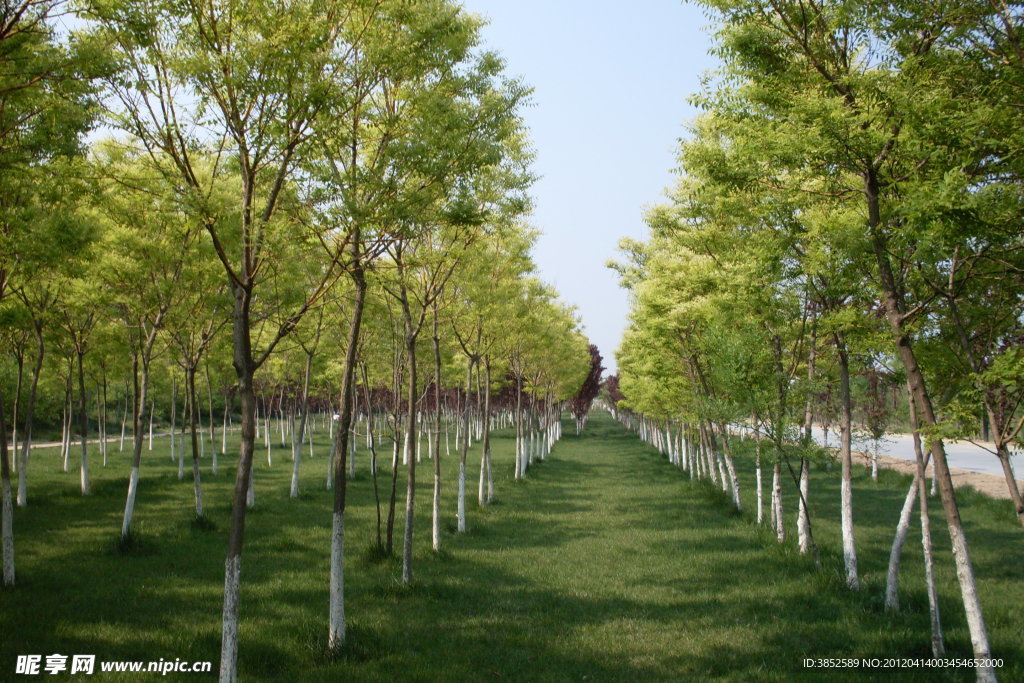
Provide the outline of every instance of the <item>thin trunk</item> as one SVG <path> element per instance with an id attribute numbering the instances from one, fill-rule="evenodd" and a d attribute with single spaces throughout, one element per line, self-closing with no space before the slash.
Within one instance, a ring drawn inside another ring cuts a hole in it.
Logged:
<path id="1" fill-rule="evenodd" d="M 204 365 L 204 372 L 206 381 L 207 389 L 209 424 L 210 436 L 209 440 L 211 448 L 211 452 L 216 458 L 216 450 L 215 446 L 216 440 L 216 435 L 215 431 L 216 423 L 214 417 L 214 409 L 212 385 L 210 378 L 209 364 L 207 359 Z"/>
<path id="2" fill-rule="evenodd" d="M 340 403 L 341 410 L 338 427 L 335 433 L 334 486 L 332 521 L 329 608 L 329 623 L 328 646 L 334 651 L 344 645 L 346 637 L 346 622 L 344 604 L 344 555 L 346 496 L 347 491 L 346 470 L 348 447 L 348 436 L 352 425 L 355 377 L 354 372 L 356 363 L 360 329 L 366 291 L 366 285 L 360 259 L 358 229 L 352 245 L 354 266 L 351 274 L 356 290 L 343 369 Z"/>
<path id="3" fill-rule="evenodd" d="M 521 375 L 517 374 L 515 419 L 516 423 L 516 449 L 515 472 L 515 479 L 522 479 L 525 475 L 525 466 L 523 454 L 523 447 L 522 443 L 523 439 L 522 410 L 522 380 Z"/>
<path id="4" fill-rule="evenodd" d="M 783 513 L 783 508 L 781 490 L 781 464 L 777 459 L 773 468 L 772 497 L 772 516 L 776 531 L 778 540 L 780 543 L 784 542 L 786 537 Z"/>
<path id="5" fill-rule="evenodd" d="M 200 458 L 197 425 L 198 419 L 196 402 L 197 394 L 195 383 L 196 366 L 186 368 L 186 376 L 189 410 L 189 423 L 191 439 L 192 457 L 192 469 L 194 484 L 195 509 L 196 519 L 204 518 L 204 512 L 200 470 Z"/>
<path id="6" fill-rule="evenodd" d="M 396 511 L 397 493 L 397 482 L 399 459 L 399 451 L 401 444 L 400 411 L 401 397 L 401 363 L 397 349 L 393 361 L 393 375 L 392 398 L 393 403 L 392 420 L 392 435 L 393 439 L 392 454 L 391 483 L 389 497 L 388 514 L 386 526 L 386 555 L 391 556 L 393 552 L 393 534 Z"/>
<path id="7" fill-rule="evenodd" d="M 241 556 L 243 547 L 247 506 L 250 497 L 256 423 L 256 397 L 254 387 L 255 364 L 253 358 L 250 334 L 250 308 L 252 296 L 251 289 L 236 284 L 234 288 L 233 317 L 233 358 L 241 404 L 241 425 L 240 452 L 233 493 L 230 531 L 225 564 L 225 584 L 222 617 L 222 644 L 219 676 L 221 683 L 232 683 L 237 680 L 238 619 L 240 586 Z"/>
<path id="8" fill-rule="evenodd" d="M 307 352 L 304 374 L 303 389 L 301 402 L 302 416 L 297 436 L 294 432 L 292 437 L 293 445 L 293 466 L 290 490 L 290 498 L 297 498 L 299 494 L 299 476 L 301 457 L 301 441 L 307 425 L 308 405 L 308 394 L 313 354 Z"/>
<path id="9" fill-rule="evenodd" d="M 880 279 L 883 310 L 894 336 L 898 354 L 906 372 L 919 417 L 925 428 L 933 427 L 937 422 L 923 373 L 918 365 L 910 337 L 905 327 L 906 320 L 902 312 L 903 308 L 884 240 L 879 230 L 881 223 L 878 180 L 872 168 L 865 175 L 865 195 L 868 205 L 868 217 Z M 954 553 L 958 579 L 972 642 L 974 658 L 987 663 L 991 660 L 991 650 L 969 550 L 961 519 L 943 444 L 940 438 L 930 442 L 933 465 Z M 994 667 L 980 665 L 976 670 L 979 682 L 996 681 Z"/>
<path id="10" fill-rule="evenodd" d="M 1010 453 L 1005 442 L 1002 441 L 1002 436 L 997 437 L 1001 440 L 997 445 L 997 454 L 1014 508 L 1019 522 L 1024 526 L 1024 500 L 1021 496 L 1012 467 L 1010 459 Z"/>
<path id="11" fill-rule="evenodd" d="M 408 312 L 408 302 L 402 301 L 406 311 L 406 349 L 409 372 L 409 381 L 407 397 L 407 407 L 408 411 L 406 433 L 407 443 L 411 445 L 417 442 L 417 431 L 416 390 L 417 377 L 416 356 L 416 338 L 412 331 L 411 321 Z M 405 526 L 403 548 L 403 564 L 402 581 L 407 584 L 412 582 L 413 578 L 412 560 L 415 502 L 415 474 L 416 458 L 410 453 L 408 461 Z"/>
<path id="12" fill-rule="evenodd" d="M 12 587 L 15 583 L 15 570 L 13 520 L 13 506 L 10 476 L 11 472 L 8 448 L 7 429 L 4 411 L 4 399 L 2 393 L 2 386 L 0 386 L 0 490 L 0 544 L 2 544 L 2 562 L 3 584 Z"/>
<path id="13" fill-rule="evenodd" d="M 90 494 L 90 485 L 88 467 L 87 437 L 88 429 L 87 400 L 85 386 L 83 359 L 84 353 L 80 351 L 77 354 L 77 361 L 79 392 L 79 420 L 81 455 L 80 484 L 81 494 L 85 496 Z"/>
<path id="14" fill-rule="evenodd" d="M 800 465 L 800 471 L 797 527 L 798 531 L 798 546 L 801 553 L 806 554 L 810 549 L 810 530 L 809 512 L 807 508 L 809 493 L 809 461 L 803 455 Z M 807 376 L 808 389 L 805 404 L 803 444 L 805 448 L 810 448 L 812 441 L 813 394 L 811 390 L 815 376 L 816 346 L 816 319 L 813 307 L 809 319 L 809 342 Z"/>
<path id="15" fill-rule="evenodd" d="M 192 396 L 186 395 L 186 404 L 183 408 L 182 415 L 182 423 L 180 427 L 178 459 L 178 481 L 184 480 L 185 443 L 185 432 L 186 428 L 185 417 L 193 408 L 191 402 Z M 172 427 L 170 432 L 173 440 L 175 429 L 176 428 Z"/>
<path id="16" fill-rule="evenodd" d="M 809 492 L 809 463 L 807 459 L 802 457 L 800 460 L 800 471 L 798 487 L 799 495 L 797 500 L 798 506 L 797 523 L 798 543 L 798 547 L 801 554 L 807 554 L 810 550 L 809 525 L 809 519 L 807 507 L 807 500 Z"/>
<path id="17" fill-rule="evenodd" d="M 25 413 L 23 443 L 20 454 L 20 463 L 18 469 L 18 480 L 17 505 L 24 508 L 27 504 L 27 463 L 30 452 L 33 427 L 35 405 L 38 393 L 38 384 L 41 373 L 45 348 L 41 328 L 34 323 L 36 338 L 36 355 L 32 373 L 32 381 Z"/>
<path id="18" fill-rule="evenodd" d="M 433 425 L 433 433 L 430 437 L 432 446 L 434 471 L 432 510 L 432 547 L 435 553 L 441 550 L 441 472 L 440 441 L 441 393 L 441 363 L 440 340 L 438 333 L 437 311 L 436 306 L 433 311 L 433 329 L 432 342 L 434 355 L 435 373 L 435 406 Z"/>
<path id="19" fill-rule="evenodd" d="M 372 427 L 373 415 L 369 387 L 368 375 L 366 364 L 361 364 L 363 385 L 366 389 L 364 395 L 366 410 L 368 416 L 367 431 L 367 446 L 370 450 L 371 462 L 371 473 L 374 491 L 376 515 L 376 546 L 378 550 L 383 549 L 382 538 L 382 519 L 380 498 L 378 484 L 378 474 L 376 450 Z"/>
<path id="20" fill-rule="evenodd" d="M 723 457 L 728 475 L 732 494 L 733 502 L 737 510 L 742 510 L 739 481 L 731 454 L 731 448 L 728 440 L 729 436 L 724 424 L 720 424 L 719 429 L 721 434 Z"/>
<path id="21" fill-rule="evenodd" d="M 931 641 L 933 657 L 942 658 L 945 653 L 939 608 L 939 601 L 937 587 L 934 574 L 934 560 L 931 535 L 928 498 L 925 494 L 925 478 L 924 473 L 925 461 L 922 456 L 919 440 L 916 446 L 916 460 L 917 464 L 916 481 L 919 488 L 920 508 L 920 519 L 922 535 L 922 542 L 925 570 L 926 588 L 928 596 L 931 633 Z M 916 423 L 916 416 L 912 416 L 912 420 Z M 917 431 L 915 426 L 915 436 Z"/>
<path id="22" fill-rule="evenodd" d="M 98 407 L 98 415 L 100 439 L 100 447 L 103 460 L 103 467 L 107 466 L 107 434 L 106 430 L 107 424 L 107 384 L 105 370 L 103 371 L 100 391 L 96 400 L 102 403 Z"/>
<path id="23" fill-rule="evenodd" d="M 759 441 L 755 446 L 756 450 L 755 463 L 756 473 L 756 489 L 757 511 L 757 524 L 763 524 L 763 481 L 761 461 L 761 449 Z"/>
<path id="24" fill-rule="evenodd" d="M 172 374 L 170 428 L 170 458 L 173 463 L 175 460 L 176 452 L 175 433 L 177 424 L 176 420 L 177 414 L 177 392 L 176 377 Z M 182 469 L 179 464 L 179 480 L 182 480 Z"/>
<path id="25" fill-rule="evenodd" d="M 857 590 L 859 586 L 859 578 L 854 531 L 852 496 L 852 403 L 850 387 L 849 359 L 845 339 L 841 333 L 834 333 L 839 362 L 841 415 L 840 420 L 841 499 L 841 531 L 847 584 L 850 589 Z"/>
<path id="26" fill-rule="evenodd" d="M 121 534 L 122 539 L 127 539 L 130 535 L 139 478 L 139 471 L 144 438 L 143 425 L 143 411 L 147 396 L 149 367 L 147 358 L 143 357 L 140 368 L 140 355 L 137 351 L 133 356 L 132 378 L 133 384 L 133 406 L 132 410 L 133 438 L 132 464 Z"/>
<path id="27" fill-rule="evenodd" d="M 490 363 L 489 356 L 485 356 L 484 361 L 485 378 L 484 383 L 483 436 L 478 496 L 478 504 L 482 507 L 489 503 L 493 498 L 493 479 L 490 475 L 490 429 L 491 425 L 490 406 Z"/>
<path id="28" fill-rule="evenodd" d="M 69 472 L 70 436 L 72 423 L 73 419 L 72 415 L 73 411 L 72 405 L 73 387 L 73 360 L 68 356 L 68 372 L 65 387 L 65 393 L 64 410 L 62 422 L 62 472 Z"/>
<path id="29" fill-rule="evenodd" d="M 16 385 L 14 399 L 12 403 L 11 431 L 12 435 L 9 447 L 15 451 L 15 457 L 11 460 L 15 474 L 18 469 L 18 463 L 16 455 L 18 439 L 17 437 L 18 419 L 18 414 L 22 391 L 24 371 L 24 359 L 25 361 L 24 347 L 18 346 L 15 350 L 17 364 Z"/>
<path id="30" fill-rule="evenodd" d="M 125 392 L 124 405 L 119 444 L 119 452 L 123 452 L 124 448 L 124 442 L 129 410 L 128 411 L 129 403 L 129 389 L 126 381 Z"/>
<path id="31" fill-rule="evenodd" d="M 894 612 L 899 611 L 899 575 L 902 550 L 909 531 L 911 519 L 919 488 L 916 472 L 914 479 L 908 490 L 904 500 L 891 549 L 887 573 L 885 600 L 885 609 Z M 915 447 L 919 447 L 919 438 L 915 432 Z"/>
<path id="32" fill-rule="evenodd" d="M 457 528 L 459 533 L 464 533 L 466 529 L 466 467 L 468 452 L 468 443 L 464 442 L 460 450 L 459 472 L 458 477 Z M 466 389 L 467 398 L 472 386 L 472 375 L 475 358 L 469 357 L 467 364 Z M 468 431 L 470 419 L 469 403 L 468 399 L 463 407 L 462 422 L 463 429 Z M 482 485 L 480 489 L 482 494 Z"/>

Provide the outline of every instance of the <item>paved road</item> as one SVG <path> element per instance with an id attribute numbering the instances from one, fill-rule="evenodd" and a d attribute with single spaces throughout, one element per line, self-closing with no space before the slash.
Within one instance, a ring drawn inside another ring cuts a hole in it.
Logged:
<path id="1" fill-rule="evenodd" d="M 966 441 L 945 442 L 947 457 L 950 467 L 976 472 L 1003 476 L 1002 468 L 994 453 L 994 448 L 990 442 L 985 444 L 991 451 Z M 885 436 L 879 446 L 878 454 L 911 461 L 915 459 L 912 437 L 907 434 L 891 434 Z M 1017 479 L 1024 477 L 1024 455 L 1018 454 L 1011 458 L 1012 466 Z M 873 449 L 873 442 L 869 439 L 860 441 L 855 438 L 854 449 L 869 452 Z M 828 439 L 829 445 L 834 446 L 838 443 L 838 431 L 829 430 Z M 819 427 L 815 427 L 814 436 L 819 443 L 823 443 L 823 435 Z"/>

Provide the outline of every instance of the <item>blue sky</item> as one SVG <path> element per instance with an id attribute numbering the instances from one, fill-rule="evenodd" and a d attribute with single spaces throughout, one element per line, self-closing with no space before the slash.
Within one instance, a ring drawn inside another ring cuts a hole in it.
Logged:
<path id="1" fill-rule="evenodd" d="M 537 154 L 535 172 L 542 176 L 534 187 L 535 209 L 531 222 L 543 232 L 533 253 L 543 279 L 556 286 L 563 299 L 578 306 L 588 336 L 602 351 L 605 366 L 614 372 L 614 354 L 626 322 L 628 300 L 604 262 L 614 257 L 620 237 L 644 238 L 643 207 L 663 200 L 663 189 L 672 183 L 677 141 L 684 133 L 684 124 L 698 113 L 685 100 L 699 89 L 700 74 L 716 64 L 707 53 L 710 42 L 709 22 L 698 7 L 675 0 L 638 0 L 631 2 L 596 0 L 466 0 L 463 7 L 490 20 L 482 33 L 487 47 L 504 55 L 509 73 L 520 76 L 535 89 L 532 106 L 524 111 Z"/>

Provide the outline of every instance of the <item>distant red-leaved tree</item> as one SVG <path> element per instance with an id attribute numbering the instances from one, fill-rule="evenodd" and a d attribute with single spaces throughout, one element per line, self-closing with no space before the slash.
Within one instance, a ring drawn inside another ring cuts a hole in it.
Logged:
<path id="1" fill-rule="evenodd" d="M 588 412 L 594 399 L 598 396 L 601 385 L 601 376 L 604 369 L 602 365 L 602 357 L 596 345 L 590 344 L 589 349 L 591 360 L 590 370 L 579 391 L 569 402 L 569 409 L 578 420 L 582 419 Z"/>

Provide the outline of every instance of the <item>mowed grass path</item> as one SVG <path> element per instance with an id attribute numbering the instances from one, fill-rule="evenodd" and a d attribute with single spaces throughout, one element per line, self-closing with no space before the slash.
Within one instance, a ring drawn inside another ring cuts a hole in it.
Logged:
<path id="1" fill-rule="evenodd" d="M 240 675 L 243 680 L 647 681 L 692 679 L 785 680 L 810 673 L 801 666 L 803 657 L 928 657 L 927 607 L 913 584 L 905 593 L 906 612 L 893 616 L 882 612 L 877 573 L 885 558 L 862 559 L 869 573 L 864 592 L 851 595 L 838 579 L 829 511 L 820 512 L 825 569 L 819 572 L 789 544 L 780 546 L 709 485 L 692 482 L 605 414 L 596 414 L 582 437 L 567 432 L 548 460 L 533 467 L 526 482 L 512 481 L 512 438 L 508 429 L 495 438 L 496 504 L 482 511 L 474 503 L 479 444 L 470 451 L 469 533 L 454 534 L 455 457 L 445 458 L 445 551 L 436 555 L 429 548 L 431 464 L 425 457 L 418 470 L 416 582 L 403 587 L 397 559 L 377 560 L 371 552 L 375 514 L 365 451 L 360 443 L 358 476 L 351 482 L 346 571 L 349 646 L 338 660 L 325 656 L 330 495 L 323 486 L 326 443 L 320 443 L 320 456 L 303 464 L 303 497 L 287 498 L 291 462 L 285 449 L 275 448 L 273 468 L 257 448 L 257 507 L 250 512 L 243 563 Z M 84 500 L 76 494 L 77 473 L 60 474 L 55 451 L 32 462 L 30 508 L 17 512 L 19 587 L 0 592 L 0 680 L 12 679 L 16 654 L 97 654 L 100 660 L 212 660 L 216 671 L 231 470 L 225 457 L 219 478 L 204 472 L 212 531 L 191 528 L 191 475 L 180 483 L 164 449 L 146 453 L 136 518 L 143 546 L 130 556 L 114 550 L 127 476 L 127 454 L 116 454 L 104 471 L 94 456 L 95 495 Z M 1021 675 L 1019 530 L 985 525 L 980 543 L 1015 541 L 1009 552 L 992 547 L 979 552 L 985 605 L 995 604 L 994 649 L 1006 662 L 1004 681 Z M 885 480 L 872 489 L 875 499 L 863 515 L 865 547 L 874 555 L 892 532 L 902 479 Z M 951 656 L 970 657 L 955 589 L 948 575 L 942 587 Z M 847 671 L 838 678 L 973 679 L 971 669 L 955 671 Z M 912 537 L 905 572 L 919 575 Z M 399 478 L 398 544 L 402 533 L 403 473 Z M 381 467 L 382 493 L 391 474 L 386 464 Z M 837 475 L 815 472 L 815 481 L 829 482 Z M 947 551 L 939 549 L 939 562 L 951 565 Z M 936 518 L 936 537 L 946 534 Z"/>

